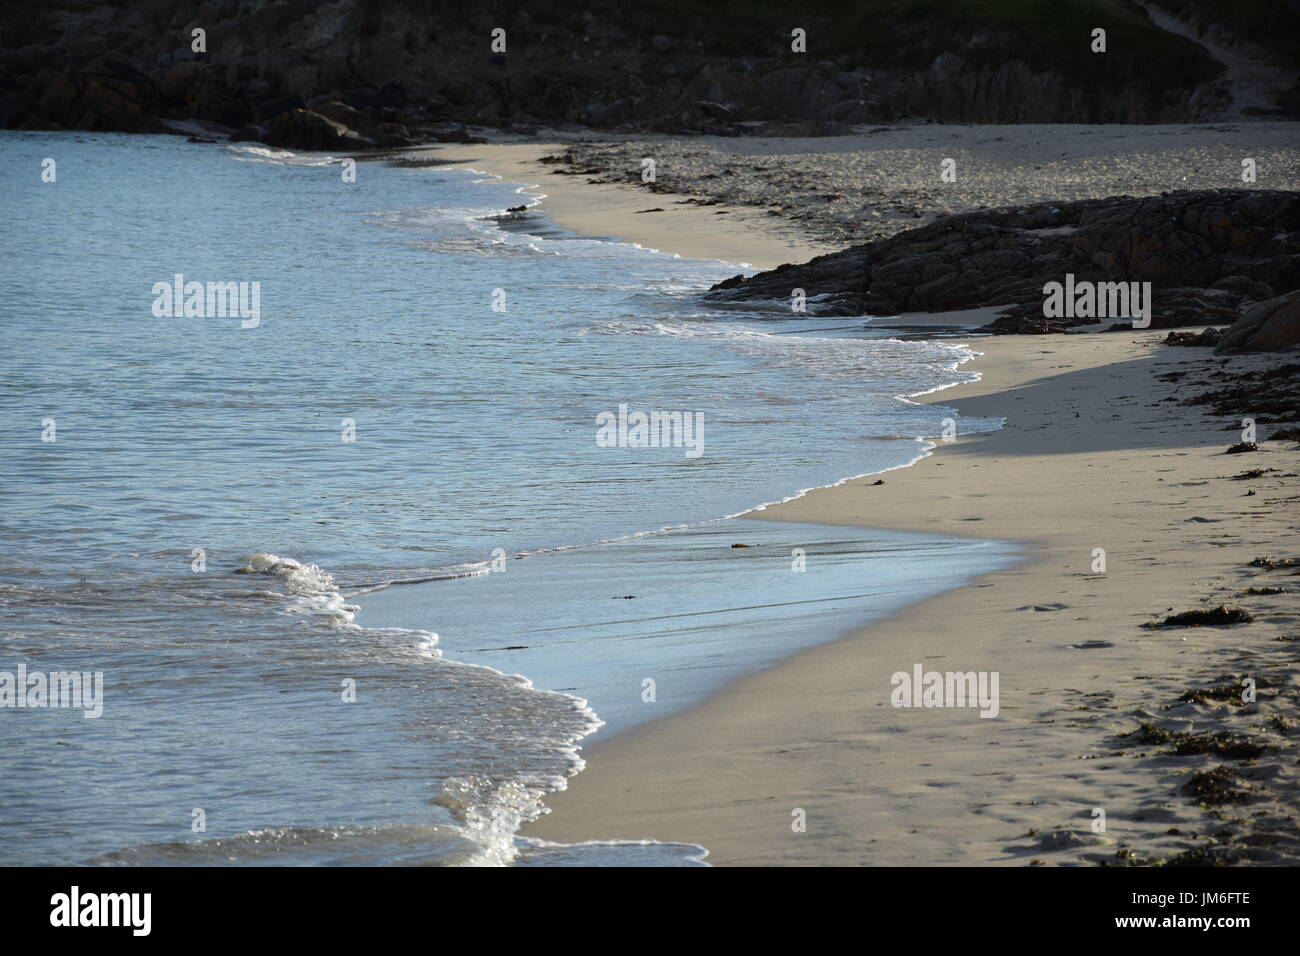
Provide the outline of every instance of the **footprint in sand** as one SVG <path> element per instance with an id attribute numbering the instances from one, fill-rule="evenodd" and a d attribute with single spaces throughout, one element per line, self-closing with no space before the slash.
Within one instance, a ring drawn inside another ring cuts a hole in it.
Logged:
<path id="1" fill-rule="evenodd" d="M 1069 605 L 1057 603 L 1051 604 L 1043 604 L 1027 605 L 1015 609 L 1019 611 L 1048 612 L 1061 610 L 1068 608 Z"/>

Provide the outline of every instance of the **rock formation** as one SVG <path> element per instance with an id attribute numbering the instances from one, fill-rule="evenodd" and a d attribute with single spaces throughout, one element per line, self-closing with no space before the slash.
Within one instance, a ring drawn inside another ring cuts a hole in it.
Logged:
<path id="1" fill-rule="evenodd" d="M 540 124 L 673 133 L 817 135 L 845 131 L 852 124 L 923 118 L 951 122 L 1181 122 L 1214 119 L 1225 96 L 1221 66 L 1197 43 L 1157 28 L 1136 8 L 1121 10 L 1103 0 L 1077 0 L 1078 16 L 1106 19 L 1125 42 L 1103 59 L 1089 52 L 1077 22 L 1054 15 L 1053 0 L 1021 0 L 1003 10 L 991 4 L 976 20 L 963 4 L 937 4 L 912 17 L 889 0 L 803 4 L 797 17 L 809 36 L 807 51 L 793 52 L 789 16 L 734 0 L 692 5 L 653 0 L 631 6 L 606 0 L 486 0 L 477 4 L 423 4 L 393 0 L 145 0 L 121 6 L 48 0 L 38 5 L 7 4 L 0 15 L 0 124 L 9 128 L 166 131 L 164 120 L 198 120 L 286 146 L 326 143 L 353 133 L 379 147 L 453 136 L 466 123 L 513 129 Z M 335 138 L 321 121 L 291 113 L 305 108 L 347 129 Z M 504 29 L 507 53 L 492 52 L 491 34 Z"/>
<path id="2" fill-rule="evenodd" d="M 717 301 L 788 300 L 796 288 L 804 290 L 811 315 L 892 315 L 908 311 L 934 312 L 988 306 L 1009 306 L 1003 316 L 988 328 L 993 332 L 1056 331 L 1098 320 L 1049 318 L 1044 315 L 1044 286 L 1073 274 L 1075 280 L 1099 283 L 1151 282 L 1154 299 L 1151 328 L 1235 322 L 1240 307 L 1300 288 L 1300 193 L 1262 190 L 1179 191 L 1145 198 L 1122 197 L 1042 204 L 954 215 L 888 238 L 745 278 L 738 276 L 716 285 L 710 296 Z"/>
<path id="3" fill-rule="evenodd" d="M 1288 350 L 1300 348 L 1300 292 L 1293 292 L 1257 304 L 1248 309 L 1242 317 L 1225 331 L 1215 347 L 1216 354 L 1244 351 L 1267 351 Z"/>

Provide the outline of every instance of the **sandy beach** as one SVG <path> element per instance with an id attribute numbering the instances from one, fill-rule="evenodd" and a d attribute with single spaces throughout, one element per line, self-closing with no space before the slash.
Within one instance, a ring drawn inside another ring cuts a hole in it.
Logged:
<path id="1" fill-rule="evenodd" d="M 245 0 L 94 4 L 55 0 L 0 11 L 0 165 L 10 172 L 0 234 L 13 274 L 0 290 L 11 347 L 2 384 L 0 598 L 0 868 L 14 868 L 13 931 L 212 938 L 192 890 L 223 901 L 244 937 L 341 888 L 381 925 L 411 912 L 414 892 L 399 870 L 526 869 L 888 868 L 881 900 L 892 923 L 927 926 L 936 903 L 963 923 L 1031 940 L 1167 929 L 1236 934 L 1289 923 L 1286 871 L 1300 860 L 1300 0 L 838 0 L 793 4 L 496 0 L 479 3 Z M 569 901 L 535 900 L 552 919 Z"/>
<path id="2" fill-rule="evenodd" d="M 455 168 L 472 169 L 527 185 L 524 194 L 545 197 L 544 208 L 549 218 L 561 226 L 585 235 L 609 235 L 650 248 L 692 258 L 716 258 L 761 270 L 839 250 L 842 244 L 810 238 L 792 223 L 770 217 L 751 208 L 723 204 L 707 208 L 631 188 L 621 184 L 587 182 L 585 178 L 547 174 L 553 171 L 537 161 L 564 148 L 558 144 L 496 143 L 485 145 L 443 146 L 431 155 Z"/>
<path id="3" fill-rule="evenodd" d="M 1241 187 L 1242 158 L 1253 158 L 1259 188 L 1287 189 L 1300 180 L 1300 128 L 1295 123 L 1270 121 L 1197 125 L 897 125 L 848 136 L 805 138 L 645 136 L 629 142 L 602 135 L 458 146 L 441 146 L 432 156 L 535 185 L 546 197 L 546 211 L 557 222 L 584 234 L 599 235 L 612 230 L 629 240 L 686 256 L 716 257 L 767 268 L 786 261 L 796 262 L 922 225 L 941 215 L 1041 201 L 1066 201 L 1119 195 L 1152 195 L 1168 190 Z M 644 158 L 655 160 L 655 183 L 641 182 Z M 944 159 L 952 159 L 955 182 L 941 180 Z M 564 158 L 565 162 L 538 163 L 542 157 Z"/>
<path id="4" fill-rule="evenodd" d="M 1294 442 L 1264 441 L 1275 429 L 1261 424 L 1258 452 L 1227 455 L 1251 409 L 1220 416 L 1180 401 L 1203 390 L 1207 369 L 1258 370 L 1286 361 L 1277 355 L 1212 358 L 1209 349 L 1164 347 L 1164 332 L 1124 333 L 974 338 L 980 380 L 919 399 L 973 416 L 1006 417 L 1002 431 L 939 444 L 932 456 L 913 466 L 811 494 L 753 515 L 764 519 L 866 526 L 1018 540 L 1025 546 L 1025 562 L 740 681 L 704 705 L 585 748 L 587 767 L 526 833 L 555 841 L 646 838 L 700 843 L 715 864 L 1121 865 L 1170 861 L 1277 862 L 1300 856 L 1296 816 L 1300 793 L 1290 729 L 1297 715 L 1296 604 L 1291 571 L 1252 565 L 1257 558 L 1286 558 L 1296 530 Z M 649 216 L 643 189 L 545 174 L 536 159 L 555 151 L 550 144 L 452 147 L 436 154 L 512 181 L 541 182 L 545 212 L 562 225 L 590 234 L 612 235 L 688 256 L 710 255 L 763 266 L 827 251 L 837 243 L 799 239 L 793 223 L 745 208 L 679 204 Z M 891 674 L 926 669 L 999 673 L 1002 705 L 995 720 L 963 708 L 898 708 L 891 705 Z M 1171 614 L 1221 605 L 1247 610 L 1253 622 L 1219 627 L 1143 628 Z M 1236 690 L 1247 676 L 1255 681 L 1257 700 L 1242 703 Z M 1250 588 L 1284 588 L 1284 594 L 1242 594 Z M 1101 179 L 1077 192 L 1104 195 Z M 1228 687 L 1208 697 L 1188 691 Z M 1231 798 L 1216 804 L 1215 785 Z"/>
<path id="5" fill-rule="evenodd" d="M 1004 430 L 940 446 L 929 460 L 882 476 L 816 492 L 760 513 L 765 519 L 839 523 L 1019 539 L 1028 546 L 1026 564 L 921 604 L 886 622 L 806 653 L 738 684 L 703 707 L 588 749 L 588 768 L 551 801 L 555 812 L 532 827 L 532 834 L 563 841 L 604 837 L 683 839 L 704 844 L 717 864 L 1006 864 L 1124 861 L 1126 848 L 1142 859 L 1165 858 L 1205 845 L 1204 831 L 1225 826 L 1178 792 L 1190 773 L 1225 762 L 1212 756 L 1165 757 L 1115 738 L 1149 721 L 1179 731 L 1255 733 L 1277 715 L 1289 726 L 1296 714 L 1294 645 L 1278 639 L 1296 633 L 1295 596 L 1241 596 L 1243 588 L 1294 581 L 1249 565 L 1258 556 L 1283 554 L 1294 537 L 1294 445 L 1273 441 L 1251 456 L 1224 455 L 1235 436 L 1225 421 L 1163 400 L 1178 390 L 1153 375 L 1207 359 L 1208 349 L 1175 353 L 1147 333 L 980 340 L 982 380 L 932 397 L 965 415 L 1007 416 Z M 891 673 L 929 668 L 1001 672 L 1002 710 L 995 720 L 961 709 L 896 709 L 890 705 Z M 1240 771 L 1280 798 L 1251 804 L 1248 830 L 1276 827 L 1287 836 L 1263 856 L 1295 853 L 1296 772 L 1286 735 L 1272 731 L 1267 739 L 1278 748 Z M 1253 706 L 1177 702 L 1187 689 L 1230 683 L 1226 675 L 1266 675 L 1276 685 Z M 1227 628 L 1145 629 L 1140 625 L 1169 613 L 1223 604 L 1248 608 L 1255 623 Z M 1291 476 L 1233 480 L 1247 468 L 1273 467 Z M 791 832 L 793 809 L 807 811 L 807 833 Z M 1094 808 L 1106 810 L 1106 833 L 1091 832 Z M 1106 574 L 1091 573 L 1096 548 L 1106 550 Z"/>

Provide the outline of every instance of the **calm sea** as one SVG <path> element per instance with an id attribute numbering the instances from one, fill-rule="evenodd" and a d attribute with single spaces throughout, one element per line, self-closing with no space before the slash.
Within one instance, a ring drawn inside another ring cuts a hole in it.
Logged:
<path id="1" fill-rule="evenodd" d="M 927 452 L 945 413 L 904 398 L 973 378 L 959 366 L 973 353 L 954 341 L 901 341 L 856 319 L 809 321 L 783 310 L 717 311 L 697 296 L 738 264 L 686 259 L 554 228 L 513 185 L 431 165 L 361 162 L 348 183 L 336 158 L 146 136 L 0 132 L 0 166 L 5 174 L 0 373 L 0 674 L 68 672 L 102 675 L 101 717 L 77 708 L 0 706 L 0 863 L 683 865 L 699 861 L 701 847 L 658 843 L 537 844 L 515 833 L 581 765 L 580 743 L 694 703 L 735 677 L 1014 559 L 1006 544 L 727 518 L 844 478 L 906 465 Z M 177 275 L 186 283 L 243 283 L 245 314 L 170 310 Z M 615 426 L 621 411 L 664 415 L 661 447 L 639 447 Z M 961 420 L 962 432 L 999 424 Z"/>

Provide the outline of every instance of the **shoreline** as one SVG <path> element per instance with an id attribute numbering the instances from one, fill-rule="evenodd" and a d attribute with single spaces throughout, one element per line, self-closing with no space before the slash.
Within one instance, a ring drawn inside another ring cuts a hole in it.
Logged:
<path id="1" fill-rule="evenodd" d="M 587 235 L 603 235 L 612 220 L 630 240 L 682 255 L 729 258 L 711 250 L 720 243 L 733 258 L 762 260 L 766 269 L 786 261 L 798 262 L 934 222 L 937 218 L 976 210 L 1127 195 L 1154 195 L 1167 191 L 1242 187 L 1240 157 L 1250 155 L 1258 166 L 1254 189 L 1288 189 L 1300 176 L 1300 124 L 1286 120 L 1205 125 L 1171 124 L 1150 126 L 901 124 L 850 135 L 825 137 L 601 136 L 576 140 L 566 137 L 429 148 L 427 155 L 481 168 L 540 185 L 554 220 Z M 640 183 L 642 159 L 655 159 L 656 184 Z M 940 178 L 944 162 L 953 162 L 952 182 Z"/>
<path id="2" fill-rule="evenodd" d="M 1025 550 L 1021 562 L 737 681 L 699 707 L 584 747 L 587 768 L 547 802 L 553 813 L 524 828 L 525 834 L 559 842 L 611 838 L 672 840 L 703 845 L 718 864 L 918 864 L 967 865 L 1100 862 L 1133 845 L 1168 857 L 1197 848 L 1203 812 L 1168 784 L 1167 773 L 1221 764 L 1211 756 L 1142 766 L 1136 756 L 1111 762 L 1116 734 L 1162 718 L 1161 705 L 1218 674 L 1211 662 L 1230 651 L 1276 658 L 1287 596 L 1236 598 L 1240 584 L 1268 574 L 1246 566 L 1253 557 L 1283 549 L 1288 529 L 1254 530 L 1249 545 L 1236 541 L 1239 561 L 1227 560 L 1196 518 L 1229 513 L 1242 486 L 1227 479 L 1242 462 L 1225 456 L 1221 426 L 1190 421 L 1200 413 L 1180 409 L 1188 437 L 1162 444 L 1149 422 L 1126 441 L 1127 419 L 1099 432 L 1084 451 L 1055 453 L 1093 473 L 1062 508 L 1059 465 L 1027 450 L 1050 439 L 1034 435 L 1061 408 L 1040 403 L 1018 423 L 1013 394 L 1073 347 L 1077 374 L 1129 363 L 1097 398 L 1103 404 L 1150 380 L 1153 364 L 1180 361 L 1153 344 L 1159 334 L 1142 333 L 1136 359 L 1130 334 L 997 340 L 977 362 L 984 379 L 937 393 L 967 415 L 1009 410 L 1013 419 L 999 432 L 959 439 L 914 465 L 891 472 L 882 487 L 864 480 L 822 489 L 748 516 L 765 520 L 856 525 L 1017 541 Z M 962 670 L 1001 672 L 1003 719 L 986 721 L 963 709 L 895 710 L 889 706 L 890 674 L 937 660 Z M 1232 629 L 1143 630 L 1140 625 L 1161 612 L 1202 606 L 1207 597 L 1250 608 L 1257 622 Z M 1145 498 L 1108 504 L 1113 483 L 1140 488 L 1143 496 L 1186 484 L 1204 486 L 1203 501 L 1158 504 Z M 1233 728 L 1227 714 L 1186 703 L 1170 715 L 1198 729 Z M 1106 547 L 1112 563 L 1103 577 L 1088 573 L 1094 547 Z M 1112 822 L 1107 834 L 1092 834 L 1088 823 L 1099 806 Z M 1046 530 L 1061 516 L 1087 525 L 1084 531 Z M 808 813 L 807 833 L 789 830 L 794 809 Z M 1178 552 L 1158 536 L 1182 525 Z M 1269 771 L 1294 780 L 1295 773 L 1274 758 Z M 1039 384 L 1061 395 L 1080 386 Z M 1010 486 L 1005 494 L 990 493 L 989 482 Z M 1266 444 L 1270 459 L 1282 451 L 1279 443 Z"/>
<path id="3" fill-rule="evenodd" d="M 855 478 L 745 515 L 762 520 L 848 525 L 1008 540 L 1024 546 L 1024 561 L 734 682 L 703 704 L 582 747 L 588 767 L 546 800 L 550 813 L 524 827 L 520 835 L 567 843 L 620 838 L 696 843 L 718 864 L 894 864 L 969 865 L 1149 861 L 1201 850 L 1213 818 L 1169 782 L 1226 762 L 1211 754 L 1189 759 L 1125 750 L 1117 736 L 1152 720 L 1235 733 L 1250 715 L 1296 710 L 1283 696 L 1236 712 L 1176 700 L 1188 687 L 1214 680 L 1227 662 L 1276 666 L 1287 596 L 1241 597 L 1238 589 L 1267 573 L 1247 566 L 1256 555 L 1283 554 L 1290 528 L 1256 525 L 1230 542 L 1214 525 L 1234 513 L 1244 486 L 1226 479 L 1260 461 L 1218 457 L 1231 442 L 1224 421 L 1170 402 L 1180 386 L 1154 380 L 1155 367 L 1205 362 L 1209 349 L 1164 349 L 1159 332 L 982 338 L 972 367 L 982 379 L 935 392 L 932 400 L 971 416 L 1007 417 L 1004 429 L 939 445 L 929 457 L 888 474 L 883 487 Z M 495 145 L 438 149 L 438 156 L 546 194 L 542 207 L 552 221 L 585 234 L 609 235 L 682 255 L 745 261 L 760 267 L 830 251 L 831 246 L 792 243 L 766 222 L 741 222 L 683 204 L 674 220 L 692 228 L 667 229 L 639 214 L 646 194 L 628 186 L 545 181 L 530 164 L 556 147 Z M 1002 675 L 1002 719 L 986 721 L 958 708 L 896 710 L 889 706 L 890 674 L 931 660 Z M 1163 612 L 1203 606 L 1206 601 L 1250 607 L 1256 623 L 1230 628 L 1144 630 L 1139 625 Z M 1280 755 L 1246 767 L 1246 775 L 1284 777 L 1260 795 L 1253 811 L 1295 825 L 1275 796 L 1297 787 Z M 1149 495 L 1183 487 L 1199 489 L 1180 501 L 1114 496 L 1119 487 Z M 1293 470 L 1296 456 L 1273 442 L 1260 444 L 1270 465 Z M 1088 571 L 1096 547 L 1117 559 L 1102 577 Z M 1111 828 L 1098 834 L 1089 827 L 1096 808 L 1107 812 Z M 1269 355 L 1235 358 L 1234 367 L 1269 366 Z M 1266 503 L 1283 479 L 1262 479 L 1258 501 Z M 791 812 L 806 812 L 807 832 L 792 832 Z M 1058 440 L 1034 433 L 1070 427 Z M 1089 530 L 1053 529 L 1062 520 Z M 1018 752 L 1010 763 L 988 757 Z"/>
<path id="4" fill-rule="evenodd" d="M 550 221 L 580 234 L 597 237 L 615 233 L 620 240 L 686 258 L 715 259 L 763 270 L 788 262 L 798 262 L 841 249 L 839 242 L 808 239 L 792 224 L 741 206 L 720 205 L 705 207 L 680 201 L 681 197 L 648 193 L 619 184 L 597 184 L 580 177 L 555 174 L 537 160 L 564 150 L 566 143 L 526 143 L 443 145 L 428 151 L 444 169 L 469 169 L 524 186 L 518 192 L 534 197 L 543 196 L 543 206 Z"/>

